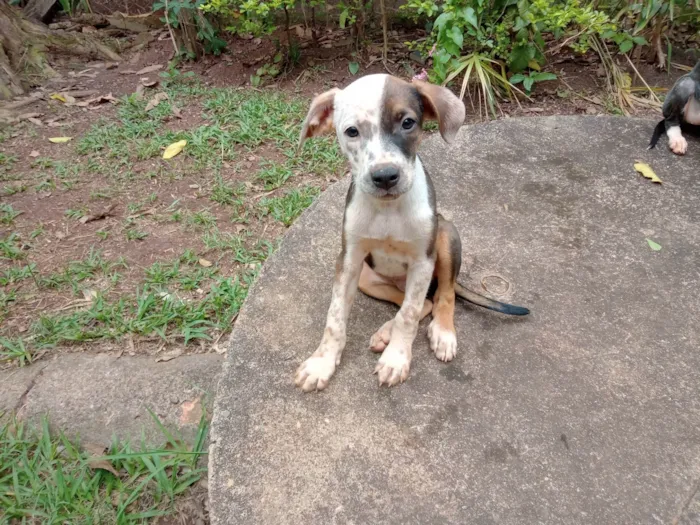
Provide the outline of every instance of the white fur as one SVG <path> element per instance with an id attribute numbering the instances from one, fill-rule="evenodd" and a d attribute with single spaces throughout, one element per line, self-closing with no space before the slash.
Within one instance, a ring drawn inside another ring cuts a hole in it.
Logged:
<path id="1" fill-rule="evenodd" d="M 669 146 L 672 151 L 678 155 L 682 155 L 686 153 L 687 149 L 687 143 L 686 139 L 682 135 L 680 126 L 671 126 L 667 131 L 669 142 Z"/>

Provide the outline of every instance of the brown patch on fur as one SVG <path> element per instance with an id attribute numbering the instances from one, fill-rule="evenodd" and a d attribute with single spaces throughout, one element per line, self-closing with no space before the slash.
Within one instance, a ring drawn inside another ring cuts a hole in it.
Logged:
<path id="1" fill-rule="evenodd" d="M 413 84 L 421 97 L 426 118 L 438 121 L 440 133 L 443 138 L 446 142 L 451 142 L 459 129 L 464 122 L 466 113 L 463 102 L 458 98 L 449 90 L 443 87 L 425 82 L 414 80 Z"/>
<path id="2" fill-rule="evenodd" d="M 409 158 L 415 158 L 419 146 L 422 132 L 423 110 L 423 103 L 417 89 L 411 84 L 395 77 L 388 77 L 385 85 L 383 97 L 381 104 L 381 115 L 380 120 L 381 132 Z M 416 126 L 410 131 L 402 129 L 402 123 L 407 117 L 416 121 Z"/>
<path id="3" fill-rule="evenodd" d="M 359 284 L 359 289 L 365 294 L 371 297 L 384 301 L 390 302 L 401 307 L 405 298 L 405 293 L 398 289 L 395 284 L 379 275 L 371 268 L 369 264 L 365 261 L 360 277 Z M 429 300 L 425 298 L 420 315 L 421 320 L 427 316 L 432 311 L 433 303 Z"/>
<path id="4" fill-rule="evenodd" d="M 433 317 L 441 328 L 454 332 L 455 285 L 461 259 L 461 248 L 458 261 L 456 259 L 454 244 L 461 244 L 456 231 L 451 222 L 441 219 L 439 223 L 435 246 L 437 256 L 435 268 L 435 275 L 438 281 L 438 288 L 433 298 L 434 304 L 432 313 Z"/>
<path id="5" fill-rule="evenodd" d="M 306 118 L 303 124 L 300 136 L 298 147 L 300 149 L 306 139 L 315 136 L 330 132 L 334 129 L 333 122 L 333 113 L 335 96 L 340 90 L 334 88 L 318 96 L 313 100 Z"/>
<path id="6" fill-rule="evenodd" d="M 369 253 L 374 250 L 381 249 L 388 255 L 401 255 L 413 258 L 417 257 L 418 253 L 414 244 L 409 242 L 395 241 L 392 237 L 388 237 L 385 239 L 380 240 L 376 239 L 362 239 L 359 244 L 361 249 L 366 253 Z"/>

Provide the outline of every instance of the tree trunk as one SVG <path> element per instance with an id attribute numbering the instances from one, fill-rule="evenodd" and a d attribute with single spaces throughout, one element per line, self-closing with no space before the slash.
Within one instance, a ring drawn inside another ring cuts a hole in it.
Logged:
<path id="1" fill-rule="evenodd" d="M 23 93 L 30 86 L 56 74 L 47 61 L 47 52 L 54 51 L 93 58 L 102 58 L 114 61 L 121 61 L 120 56 L 106 46 L 90 36 L 79 33 L 69 33 L 61 31 L 51 31 L 46 26 L 29 20 L 19 9 L 9 6 L 5 0 L 0 0 L 0 99 L 7 99 Z"/>

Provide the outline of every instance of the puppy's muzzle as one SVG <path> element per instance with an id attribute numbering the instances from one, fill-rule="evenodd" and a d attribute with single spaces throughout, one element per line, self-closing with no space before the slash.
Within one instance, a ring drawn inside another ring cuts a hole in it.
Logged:
<path id="1" fill-rule="evenodd" d="M 398 167 L 392 164 L 385 164 L 374 167 L 370 173 L 372 181 L 376 188 L 384 190 L 388 190 L 398 184 L 400 177 L 400 171 Z"/>

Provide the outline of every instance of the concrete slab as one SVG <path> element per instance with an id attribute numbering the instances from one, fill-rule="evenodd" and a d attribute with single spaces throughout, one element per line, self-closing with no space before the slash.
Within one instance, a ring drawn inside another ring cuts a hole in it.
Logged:
<path id="1" fill-rule="evenodd" d="M 422 157 L 435 182 L 440 210 L 460 229 L 466 265 L 459 279 L 475 289 L 488 288 L 494 296 L 531 307 L 533 313 L 528 319 L 515 319 L 468 307 L 457 308 L 458 357 L 450 364 L 439 363 L 429 351 L 424 320 L 415 343 L 411 377 L 401 387 L 379 389 L 372 373 L 378 358 L 368 350 L 369 336 L 397 310 L 359 294 L 350 319 L 347 348 L 331 385 L 322 393 L 303 394 L 292 386 L 293 371 L 319 343 L 330 295 L 347 181 L 335 185 L 292 227 L 280 251 L 268 261 L 237 322 L 216 400 L 210 459 L 210 509 L 213 524 L 386 523 L 533 524 L 672 523 L 697 513 L 697 483 L 700 478 L 700 329 L 700 141 L 691 141 L 687 157 L 674 157 L 665 147 L 644 151 L 654 122 L 619 118 L 549 117 L 500 121 L 464 129 L 451 149 L 434 137 L 422 147 Z M 665 183 L 656 186 L 634 172 L 634 160 L 648 161 Z M 663 247 L 652 252 L 646 238 Z"/>
<path id="2" fill-rule="evenodd" d="M 190 442 L 195 435 L 203 404 L 210 404 L 223 359 L 221 355 L 211 354 L 183 356 L 168 362 L 156 363 L 153 357 L 114 357 L 109 355 L 63 354 L 52 360 L 40 361 L 28 368 L 0 373 L 0 383 L 2 392 L 0 410 L 16 410 L 21 418 L 36 422 L 46 413 L 52 428 L 61 430 L 70 436 L 79 436 L 82 441 L 109 445 L 113 435 L 138 443 L 143 435 L 149 445 L 164 442 L 164 438 L 147 409 L 151 409 L 168 428 L 178 430 L 184 439 Z M 5 395 L 6 385 L 13 392 L 13 396 Z"/>

